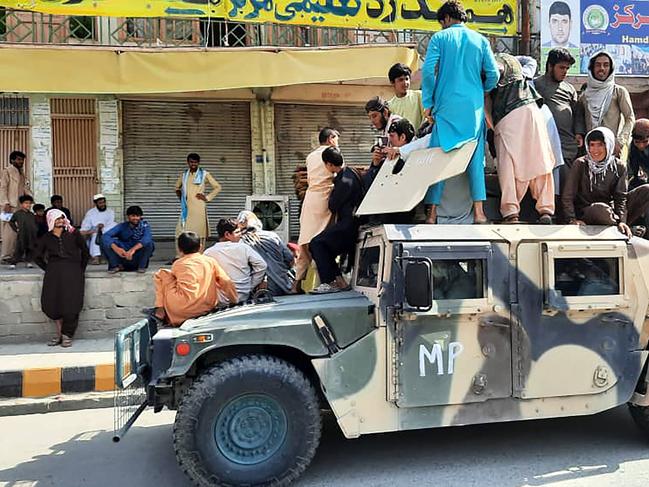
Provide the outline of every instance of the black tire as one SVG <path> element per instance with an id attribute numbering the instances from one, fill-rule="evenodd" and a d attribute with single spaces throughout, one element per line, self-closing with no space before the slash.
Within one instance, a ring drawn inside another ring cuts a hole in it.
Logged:
<path id="1" fill-rule="evenodd" d="M 186 392 L 180 403 L 174 425 L 174 448 L 179 465 L 196 486 L 286 486 L 298 478 L 308 466 L 314 457 L 321 435 L 321 416 L 316 392 L 304 374 L 291 364 L 272 356 L 251 355 L 228 360 L 214 366 L 200 376 Z"/>
<path id="2" fill-rule="evenodd" d="M 629 410 L 633 419 L 638 427 L 644 431 L 645 433 L 649 434 L 649 407 L 645 406 L 639 406 L 629 403 Z"/>

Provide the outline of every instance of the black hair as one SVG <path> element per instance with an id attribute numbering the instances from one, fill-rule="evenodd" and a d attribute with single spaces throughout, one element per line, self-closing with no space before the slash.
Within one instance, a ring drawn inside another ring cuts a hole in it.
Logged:
<path id="1" fill-rule="evenodd" d="M 334 129 L 329 127 L 324 127 L 326 128 L 321 129 L 319 133 L 319 143 L 322 144 L 326 144 L 329 138 L 336 135 L 340 135 L 338 131 Z"/>
<path id="2" fill-rule="evenodd" d="M 217 233 L 220 238 L 224 238 L 226 233 L 232 233 L 238 229 L 238 225 L 235 219 L 220 219 L 217 225 Z"/>
<path id="3" fill-rule="evenodd" d="M 39 204 L 34 204 L 33 208 L 32 208 L 34 212 L 42 210 L 43 211 L 45 210 L 45 206 L 43 204 L 37 203 Z"/>
<path id="4" fill-rule="evenodd" d="M 12 162 L 16 160 L 17 158 L 21 158 L 25 159 L 27 157 L 26 156 L 23 152 L 19 151 L 12 151 L 10 154 L 10 162 Z"/>
<path id="5" fill-rule="evenodd" d="M 323 151 L 322 155 L 322 159 L 324 163 L 329 163 L 337 167 L 341 167 L 344 163 L 344 159 L 342 153 L 338 148 L 334 147 L 328 147 Z"/>
<path id="6" fill-rule="evenodd" d="M 200 161 L 201 159 L 199 154 L 195 153 L 189 153 L 187 156 L 187 161 L 188 161 L 192 160 L 200 163 Z"/>
<path id="7" fill-rule="evenodd" d="M 561 62 L 567 62 L 571 65 L 575 64 L 575 59 L 572 55 L 568 50 L 564 48 L 558 47 L 559 48 L 554 48 L 549 51 L 546 62 L 546 71 L 550 66 L 554 66 Z"/>
<path id="8" fill-rule="evenodd" d="M 199 236 L 194 232 L 188 231 L 184 231 L 178 236 L 177 241 L 177 245 L 180 250 L 185 254 L 191 254 L 196 253 L 200 251 L 201 241 Z"/>
<path id="9" fill-rule="evenodd" d="M 143 210 L 138 206 L 131 206 L 127 209 L 126 213 L 127 217 L 132 215 L 137 216 L 143 216 Z"/>
<path id="10" fill-rule="evenodd" d="M 394 83 L 396 79 L 402 76 L 406 76 L 410 77 L 412 74 L 411 68 L 402 63 L 395 64 L 389 69 L 388 76 L 390 83 Z"/>
<path id="11" fill-rule="evenodd" d="M 588 134 L 586 138 L 586 144 L 589 144 L 590 142 L 597 141 L 604 142 L 602 143 L 606 144 L 606 141 L 603 133 L 599 130 L 595 129 Z"/>
<path id="12" fill-rule="evenodd" d="M 415 135 L 415 130 L 412 124 L 406 119 L 402 118 L 392 123 L 388 129 L 388 133 L 396 133 L 398 136 L 405 135 L 406 141 L 407 143 L 411 142 Z"/>
<path id="13" fill-rule="evenodd" d="M 50 199 L 51 204 L 53 205 L 55 201 L 63 201 L 63 197 L 60 195 L 55 195 L 57 194 L 53 195 L 52 195 Z"/>
<path id="14" fill-rule="evenodd" d="M 457 20 L 463 22 L 467 22 L 467 16 L 464 8 L 462 4 L 457 0 L 448 0 L 437 10 L 436 18 L 440 22 L 446 18 L 447 16 L 454 20 Z"/>
<path id="15" fill-rule="evenodd" d="M 375 96 L 368 101 L 365 106 L 366 113 L 373 111 L 379 112 L 383 112 L 386 108 L 389 109 L 388 102 L 379 96 Z"/>
<path id="16" fill-rule="evenodd" d="M 570 8 L 568 4 L 562 1 L 556 1 L 551 5 L 549 10 L 548 19 L 553 15 L 566 15 L 571 19 L 571 12 Z"/>
<path id="17" fill-rule="evenodd" d="M 33 204 L 34 200 L 33 197 L 25 194 L 19 197 L 19 201 L 21 204 L 26 201 L 31 201 Z"/>

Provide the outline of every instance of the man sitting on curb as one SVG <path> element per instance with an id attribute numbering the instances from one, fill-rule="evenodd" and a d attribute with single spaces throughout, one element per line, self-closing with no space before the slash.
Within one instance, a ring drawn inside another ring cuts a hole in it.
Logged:
<path id="1" fill-rule="evenodd" d="M 109 263 L 108 273 L 113 274 L 122 271 L 131 271 L 135 270 L 139 273 L 144 273 L 149 264 L 149 260 L 154 250 L 154 244 L 150 227 L 147 221 L 142 218 L 143 212 L 139 206 L 132 206 L 127 209 L 127 220 L 117 225 L 103 235 L 102 246 Z"/>
<path id="2" fill-rule="evenodd" d="M 235 285 L 219 265 L 216 260 L 201 254 L 201 240 L 197 233 L 191 232 L 182 232 L 177 239 L 177 246 L 180 257 L 174 263 L 171 269 L 160 269 L 154 274 L 155 302 L 154 316 L 161 321 L 166 321 L 172 326 L 180 326 L 185 320 L 206 314 L 216 307 L 219 301 L 219 293 L 223 293 L 230 302 L 236 302 L 238 298 Z"/>

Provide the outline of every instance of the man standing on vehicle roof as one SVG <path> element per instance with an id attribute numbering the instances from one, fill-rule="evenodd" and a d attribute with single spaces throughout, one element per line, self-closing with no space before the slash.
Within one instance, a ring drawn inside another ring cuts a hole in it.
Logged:
<path id="1" fill-rule="evenodd" d="M 635 117 L 628 90 L 622 86 L 615 83 L 615 68 L 612 56 L 603 50 L 591 57 L 588 69 L 588 79 L 586 83 L 586 88 L 578 100 L 576 119 L 576 132 L 578 137 L 582 137 L 591 130 L 601 126 L 609 128 L 615 136 L 615 156 L 620 157 L 622 149 L 626 147 L 630 139 L 630 135 L 634 125 Z"/>
<path id="2" fill-rule="evenodd" d="M 456 149 L 473 140 L 477 140 L 477 146 L 467 169 L 474 208 L 474 223 L 487 223 L 483 208 L 483 201 L 487 199 L 484 173 L 485 153 L 485 140 L 484 95 L 495 87 L 499 77 L 499 71 L 488 41 L 485 37 L 466 27 L 467 15 L 461 3 L 456 0 L 447 0 L 437 12 L 437 18 L 444 29 L 431 37 L 422 73 L 423 104 L 426 110 L 426 115 L 433 118 L 433 124 L 430 147 L 440 147 L 446 152 Z M 427 206 L 427 223 L 436 223 L 438 206 L 441 201 L 445 187 L 443 181 L 430 187 L 424 199 Z"/>

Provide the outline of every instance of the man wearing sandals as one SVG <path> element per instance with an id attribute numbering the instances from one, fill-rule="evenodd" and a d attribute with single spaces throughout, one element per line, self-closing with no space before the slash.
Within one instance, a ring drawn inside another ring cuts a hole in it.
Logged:
<path id="1" fill-rule="evenodd" d="M 83 306 L 85 281 L 85 270 L 89 260 L 89 252 L 84 237 L 74 229 L 63 212 L 57 209 L 52 209 L 47 214 L 48 233 L 39 240 L 35 254 L 35 263 L 45 271 L 42 289 L 41 304 L 43 312 L 56 323 L 57 333 L 47 345 L 53 346 L 60 345 L 64 347 L 71 346 L 73 337 L 78 326 L 79 314 Z"/>
<path id="2" fill-rule="evenodd" d="M 363 199 L 363 183 L 360 175 L 353 169 L 346 166 L 342 154 L 338 148 L 330 147 L 323 151 L 322 159 L 328 171 L 335 175 L 334 180 L 334 187 L 329 197 L 328 206 L 335 219 L 335 223 L 311 240 L 310 247 L 322 284 L 312 291 L 313 295 L 337 292 L 347 289 L 348 285 L 342 276 L 340 267 L 336 262 L 336 258 L 346 253 L 353 252 L 358 229 L 358 222 L 354 214 Z"/>

